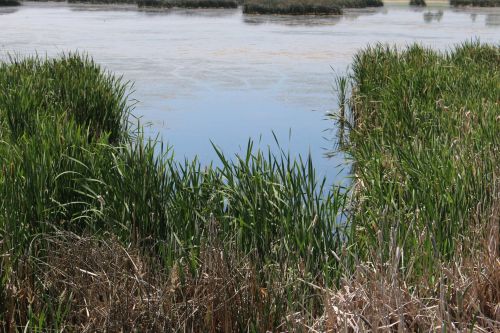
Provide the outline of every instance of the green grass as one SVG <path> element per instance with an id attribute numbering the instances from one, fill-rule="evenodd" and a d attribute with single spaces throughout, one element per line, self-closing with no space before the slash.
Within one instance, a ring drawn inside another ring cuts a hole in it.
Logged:
<path id="1" fill-rule="evenodd" d="M 439 260 L 451 260 L 458 251 L 468 251 L 461 247 L 462 239 L 469 238 L 476 227 L 486 227 L 492 210 L 499 205 L 500 130 L 498 97 L 500 93 L 500 58 L 498 46 L 489 46 L 476 43 L 466 43 L 444 54 L 418 46 L 412 46 L 402 51 L 384 46 L 370 47 L 356 55 L 352 68 L 352 87 L 349 143 L 347 149 L 355 164 L 354 208 L 350 225 L 353 251 L 365 258 L 375 249 L 386 259 L 397 246 L 403 255 L 400 265 L 413 279 L 423 275 L 431 278 L 437 269 Z"/>
<path id="2" fill-rule="evenodd" d="M 496 7 L 500 6 L 500 0 L 450 0 L 450 5 L 455 6 L 467 6 L 486 7 Z"/>
<path id="3" fill-rule="evenodd" d="M 146 256 L 153 259 L 160 271 L 169 272 L 181 267 L 187 278 L 199 279 L 204 244 L 209 241 L 210 226 L 216 224 L 218 244 L 239 262 L 250 256 L 249 266 L 257 272 L 253 283 L 265 288 L 300 275 L 307 282 L 323 285 L 336 279 L 336 261 L 329 251 L 340 247 L 340 234 L 337 230 L 337 222 L 344 200 L 340 189 L 327 187 L 325 178 L 317 178 L 311 159 L 292 160 L 288 155 L 256 150 L 250 140 L 245 155 L 230 159 L 215 147 L 221 167 L 203 166 L 196 160 L 177 163 L 170 149 L 161 147 L 161 143 L 144 139 L 140 125 L 131 132 L 128 128 L 129 105 L 127 101 L 127 86 L 85 57 L 69 55 L 56 60 L 42 60 L 38 58 L 15 59 L 0 65 L 0 227 L 2 233 L 1 281 L 0 304 L 13 304 L 0 310 L 4 329 L 12 317 L 19 326 L 41 321 L 41 330 L 54 329 L 60 323 L 58 311 L 66 300 L 58 291 L 48 292 L 42 282 L 34 282 L 32 291 L 45 301 L 33 304 L 31 316 L 22 300 L 14 301 L 9 291 L 28 254 L 40 259 L 51 248 L 43 242 L 33 247 L 35 240 L 56 230 L 107 238 L 110 233 L 123 244 L 133 244 Z M 261 301 L 264 318 L 234 318 L 241 329 L 259 327 L 258 331 L 278 326 L 284 313 L 316 311 L 322 300 L 320 295 L 315 296 L 308 285 L 293 279 L 277 296 Z M 251 302 L 240 311 L 250 311 L 256 304 Z"/>
<path id="4" fill-rule="evenodd" d="M 328 187 L 325 179 L 317 176 L 311 158 L 292 159 L 287 153 L 258 150 L 249 140 L 245 154 L 230 158 L 214 145 L 219 167 L 202 165 L 196 160 L 177 161 L 172 148 L 144 137 L 141 124 L 130 125 L 129 86 L 84 56 L 70 54 L 57 59 L 13 58 L 0 65 L 0 279 L 0 326 L 2 331 L 177 331 L 249 332 L 329 330 L 338 327 L 390 327 L 426 331 L 438 327 L 496 327 L 493 308 L 498 277 L 497 250 L 500 205 L 499 132 L 500 59 L 498 47 L 469 42 L 444 54 L 415 45 L 402 50 L 384 46 L 369 47 L 355 55 L 351 77 L 338 79 L 340 110 L 338 117 L 343 137 L 341 148 L 353 159 L 353 188 Z M 484 253 L 478 241 L 477 230 L 491 230 Z M 472 288 L 461 287 L 467 276 L 478 276 Z M 478 269 L 464 262 L 479 258 L 485 261 Z M 336 320 L 341 309 L 355 321 Z M 362 292 L 354 303 L 351 293 Z"/>

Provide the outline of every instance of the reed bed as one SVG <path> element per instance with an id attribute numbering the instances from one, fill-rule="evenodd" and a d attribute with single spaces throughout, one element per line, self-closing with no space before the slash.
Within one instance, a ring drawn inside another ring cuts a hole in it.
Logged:
<path id="1" fill-rule="evenodd" d="M 500 92 L 500 59 L 498 46 L 481 45 L 477 43 L 466 43 L 444 54 L 418 46 L 412 46 L 403 51 L 384 46 L 370 47 L 356 56 L 352 68 L 352 81 L 351 112 L 347 124 L 350 130 L 347 150 L 355 162 L 354 169 L 356 184 L 353 190 L 355 203 L 351 223 L 353 242 L 358 254 L 368 253 L 377 243 L 382 256 L 387 257 L 396 248 L 400 251 L 402 268 L 415 278 L 422 276 L 433 278 L 438 261 L 452 259 L 461 246 L 463 238 L 469 236 L 472 229 L 490 220 L 491 210 L 499 205 L 499 158 L 500 140 L 497 134 L 500 130 L 498 97 Z"/>
<path id="2" fill-rule="evenodd" d="M 327 285 L 336 279 L 336 261 L 330 250 L 341 246 L 340 228 L 337 224 L 345 198 L 341 188 L 328 188 L 325 179 L 317 177 L 310 158 L 293 160 L 288 155 L 256 150 L 249 140 L 246 154 L 230 159 L 214 146 L 220 160 L 221 167 L 203 166 L 195 160 L 176 162 L 171 149 L 158 142 L 144 139 L 140 125 L 130 129 L 128 122 L 127 85 L 85 57 L 70 55 L 55 60 L 21 59 L 14 58 L 0 66 L 0 210 L 1 250 L 0 321 L 2 330 L 44 331 L 65 328 L 71 330 L 93 329 L 102 324 L 109 329 L 133 327 L 129 317 L 106 307 L 116 302 L 104 286 L 103 273 L 119 289 L 134 281 L 107 271 L 124 269 L 139 256 L 147 263 L 153 279 L 177 279 L 171 301 L 178 305 L 172 308 L 187 327 L 219 331 L 228 327 L 233 331 L 251 330 L 260 331 L 294 324 L 284 314 L 294 313 L 303 318 L 314 318 L 321 309 L 322 297 L 309 283 Z M 125 249 L 129 243 L 135 254 L 124 251 L 116 258 L 100 256 L 108 245 L 115 249 L 120 243 Z M 64 287 L 82 284 L 86 277 L 95 289 L 85 284 L 81 286 L 95 294 L 80 297 L 76 290 Z M 217 303 L 212 298 L 224 291 L 234 299 L 234 307 Z M 162 315 L 162 328 L 181 327 L 168 322 L 174 313 Z M 111 322 L 93 316 L 105 307 Z M 186 306 L 187 299 L 200 299 L 199 303 Z M 144 327 L 154 329 L 142 315 Z M 114 244 L 100 242 L 110 237 L 115 240 Z M 34 298 L 25 298 L 23 292 L 31 292 Z M 70 235 L 52 242 L 53 236 Z M 254 309 L 259 309 L 261 316 L 253 317 Z M 79 237 L 86 237 L 93 240 L 78 242 Z"/>
<path id="3" fill-rule="evenodd" d="M 403 51 L 384 46 L 369 47 L 355 56 L 351 77 L 339 78 L 341 146 L 353 159 L 353 188 L 328 187 L 324 178 L 317 177 L 311 158 L 292 159 L 288 154 L 257 150 L 249 140 L 245 154 L 230 158 L 214 145 L 221 166 L 202 166 L 197 160 L 178 162 L 171 147 L 144 137 L 140 124 L 130 124 L 129 84 L 104 71 L 88 57 L 70 54 L 54 60 L 12 58 L 0 67 L 0 331 L 153 331 L 260 332 L 271 331 L 316 332 L 396 330 L 403 331 L 462 330 L 494 331 L 500 329 L 500 264 L 498 219 L 500 215 L 499 152 L 499 47 L 469 42 L 443 54 L 414 45 Z"/>
<path id="4" fill-rule="evenodd" d="M 500 200 L 500 117 L 500 48 L 496 45 L 483 45 L 477 42 L 467 42 L 445 53 L 415 45 L 402 50 L 382 45 L 367 48 L 355 56 L 350 76 L 338 79 L 340 110 L 337 120 L 340 127 L 341 147 L 352 157 L 354 180 L 350 205 L 348 253 L 342 266 L 352 270 L 334 291 L 327 306 L 330 312 L 324 322 L 335 330 L 373 331 L 378 330 L 428 331 L 443 330 L 498 331 L 500 327 L 500 271 L 499 224 Z"/>

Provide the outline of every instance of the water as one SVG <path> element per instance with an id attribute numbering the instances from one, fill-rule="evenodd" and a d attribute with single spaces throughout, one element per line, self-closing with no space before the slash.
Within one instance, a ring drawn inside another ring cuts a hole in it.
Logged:
<path id="1" fill-rule="evenodd" d="M 464 40 L 478 38 L 484 42 L 498 43 L 500 39 L 500 9 L 454 9 L 443 6 L 415 10 L 404 5 L 390 5 L 376 9 L 350 10 L 342 17 L 302 17 L 246 16 L 239 10 L 176 10 L 168 12 L 140 12 L 133 6 L 104 6 L 70 5 L 63 3 L 26 3 L 20 8 L 0 8 L 0 59 L 11 53 L 23 55 L 34 54 L 53 56 L 70 51 L 88 52 L 99 63 L 135 83 L 133 97 L 138 100 L 135 113 L 152 126 L 147 130 L 150 136 L 158 135 L 174 147 L 178 159 L 199 157 L 203 164 L 216 158 L 210 140 L 222 148 L 226 154 L 235 154 L 243 151 L 249 138 L 255 139 L 263 147 L 270 146 L 276 150 L 272 130 L 283 147 L 294 156 L 311 154 L 319 173 L 326 174 L 334 182 L 342 180 L 347 171 L 343 168 L 344 157 L 340 155 L 327 159 L 323 155 L 333 148 L 332 122 L 325 120 L 325 112 L 335 111 L 336 103 L 333 87 L 334 75 L 344 73 L 357 50 L 380 41 L 403 46 L 415 42 L 441 49 L 445 49 Z"/>

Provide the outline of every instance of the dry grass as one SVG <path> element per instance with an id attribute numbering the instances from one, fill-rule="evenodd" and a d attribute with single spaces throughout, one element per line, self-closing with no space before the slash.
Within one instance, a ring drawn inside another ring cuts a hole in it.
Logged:
<path id="1" fill-rule="evenodd" d="M 478 231 L 482 239 L 481 246 L 472 255 L 462 256 L 452 263 L 443 263 L 439 269 L 441 278 L 433 281 L 424 277 L 418 282 L 411 282 L 411 277 L 402 275 L 400 268 L 402 256 L 399 248 L 394 249 L 390 262 L 377 262 L 376 255 L 373 262 L 359 264 L 354 274 L 343 279 L 341 287 L 334 291 L 329 292 L 326 298 L 326 313 L 322 320 L 325 330 L 331 332 L 372 332 L 377 331 L 420 332 L 449 331 L 498 332 L 500 328 L 500 280 L 499 205 L 492 211 L 490 228 Z M 464 247 L 475 247 L 476 240 L 464 243 Z"/>
<path id="2" fill-rule="evenodd" d="M 59 320 L 61 330 L 85 332 L 105 331 L 114 332 L 148 331 L 159 332 L 239 332 L 253 329 L 257 331 L 322 332 L 427 332 L 440 330 L 486 332 L 497 332 L 500 328 L 500 264 L 498 210 L 492 212 L 490 229 L 478 231 L 483 241 L 473 256 L 461 257 L 456 262 L 441 265 L 441 279 L 432 282 L 423 278 L 415 283 L 399 269 L 402 260 L 399 248 L 394 249 L 390 262 L 381 262 L 375 253 L 372 262 L 358 264 L 354 273 L 343 278 L 339 289 L 328 291 L 316 286 L 324 295 L 324 314 L 313 317 L 291 312 L 286 317 L 276 321 L 271 310 L 286 290 L 282 287 L 291 282 L 284 274 L 282 283 L 271 285 L 261 285 L 251 257 L 229 256 L 214 237 L 201 249 L 199 270 L 193 275 L 181 260 L 168 275 L 133 246 L 124 247 L 117 239 L 101 240 L 94 237 L 83 237 L 65 232 L 44 236 L 33 243 L 33 249 L 44 243 L 50 249 L 43 255 L 29 256 L 12 275 L 6 291 L 7 311 L 10 325 L 6 325 L 8 333 L 26 328 L 15 323 L 26 322 L 31 314 L 43 309 L 53 317 L 44 320 Z M 258 327 L 244 327 L 244 319 L 260 317 Z M 47 304 L 66 310 L 62 314 L 47 310 Z M 303 282 L 300 277 L 294 277 L 296 282 Z"/>
<path id="3" fill-rule="evenodd" d="M 104 240 L 91 236 L 83 237 L 72 233 L 60 231 L 52 234 L 41 236 L 32 243 L 31 252 L 10 275 L 4 293 L 6 322 L 0 324 L 8 332 L 28 330 L 36 331 L 35 322 L 51 322 L 57 331 L 95 332 L 99 331 L 116 332 L 233 332 L 252 331 L 263 332 L 281 327 L 285 330 L 302 331 L 313 318 L 304 313 L 288 311 L 292 315 L 281 318 L 280 306 L 286 307 L 287 287 L 292 284 L 290 277 L 271 266 L 257 273 L 254 256 L 237 256 L 238 251 L 234 249 L 228 251 L 216 237 L 210 237 L 200 250 L 198 269 L 192 273 L 186 260 L 180 260 L 169 273 L 165 272 L 158 263 L 140 252 L 135 246 L 124 246 L 115 238 Z M 294 279 L 295 284 L 303 284 L 302 280 Z M 35 316 L 39 313 L 48 314 L 42 318 Z M 281 279 L 272 279 L 271 276 L 281 275 Z M 43 254 L 38 252 L 37 248 L 46 249 Z M 263 276 L 265 285 L 261 283 Z"/>

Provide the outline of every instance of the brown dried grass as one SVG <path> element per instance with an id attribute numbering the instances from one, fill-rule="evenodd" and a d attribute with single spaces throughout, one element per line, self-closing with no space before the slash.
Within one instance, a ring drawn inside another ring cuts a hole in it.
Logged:
<path id="1" fill-rule="evenodd" d="M 257 324 L 252 328 L 262 332 L 428 332 L 446 329 L 452 331 L 498 332 L 500 328 L 500 260 L 498 215 L 500 204 L 489 215 L 490 227 L 482 230 L 478 228 L 476 237 L 467 241 L 453 263 L 443 263 L 436 274 L 415 282 L 400 269 L 401 254 L 396 246 L 389 262 L 382 262 L 374 253 L 372 262 L 359 263 L 355 272 L 342 280 L 341 287 L 335 290 L 326 290 L 319 286 L 311 286 L 324 296 L 324 311 L 322 316 L 292 311 L 288 308 L 276 309 L 276 304 L 286 301 L 286 285 L 308 283 L 300 277 L 277 272 L 282 278 L 265 285 L 261 283 L 263 271 L 257 272 L 251 255 L 241 256 L 235 251 L 223 247 L 217 236 L 210 237 L 200 250 L 198 270 L 192 275 L 185 261 L 180 260 L 168 274 L 160 266 L 133 246 L 124 246 L 114 238 L 103 240 L 93 236 L 83 237 L 67 232 L 60 232 L 38 238 L 32 245 L 31 252 L 12 274 L 4 294 L 8 320 L 1 325 L 7 333 L 23 329 L 30 317 L 29 312 L 47 314 L 46 320 L 53 323 L 58 320 L 60 330 L 87 332 L 105 331 L 112 332 L 148 331 L 153 332 L 239 332 L 250 329 L 245 323 L 252 322 Z M 59 307 L 64 310 L 59 319 L 54 309 Z"/>
<path id="2" fill-rule="evenodd" d="M 325 315 L 321 319 L 325 332 L 410 332 L 453 331 L 500 332 L 500 256 L 499 227 L 500 205 L 496 205 L 491 211 L 489 228 L 476 230 L 481 240 L 470 239 L 463 243 L 465 249 L 460 252 L 454 262 L 441 264 L 437 275 L 425 277 L 416 282 L 409 282 L 411 277 L 402 275 L 400 268 L 401 255 L 397 247 L 389 262 L 381 263 L 377 261 L 359 264 L 354 274 L 343 279 L 340 289 L 328 292 L 325 302 Z"/>
<path id="3" fill-rule="evenodd" d="M 62 330 L 85 332 L 180 332 L 239 332 L 248 330 L 251 322 L 253 329 L 264 332 L 288 323 L 285 317 L 281 323 L 275 302 L 286 302 L 286 278 L 274 280 L 264 278 L 266 286 L 258 282 L 269 273 L 279 277 L 281 272 L 272 267 L 258 273 L 250 255 L 240 257 L 237 251 L 226 251 L 216 238 L 210 237 L 200 250 L 198 270 L 192 275 L 185 259 L 181 259 L 167 274 L 158 263 L 143 254 L 134 246 L 125 247 L 115 238 L 104 240 L 92 236 L 84 237 L 68 232 L 58 232 L 37 239 L 32 243 L 31 255 L 20 261 L 17 269 L 11 273 L 4 298 L 7 302 L 5 322 L 0 324 L 0 330 L 11 332 L 24 329 L 30 320 L 30 313 L 43 314 L 50 327 L 57 326 Z M 302 320 L 292 321 L 291 325 L 302 325 Z M 64 309 L 62 315 L 55 312 L 56 308 Z M 36 248 L 45 249 L 39 252 Z"/>

